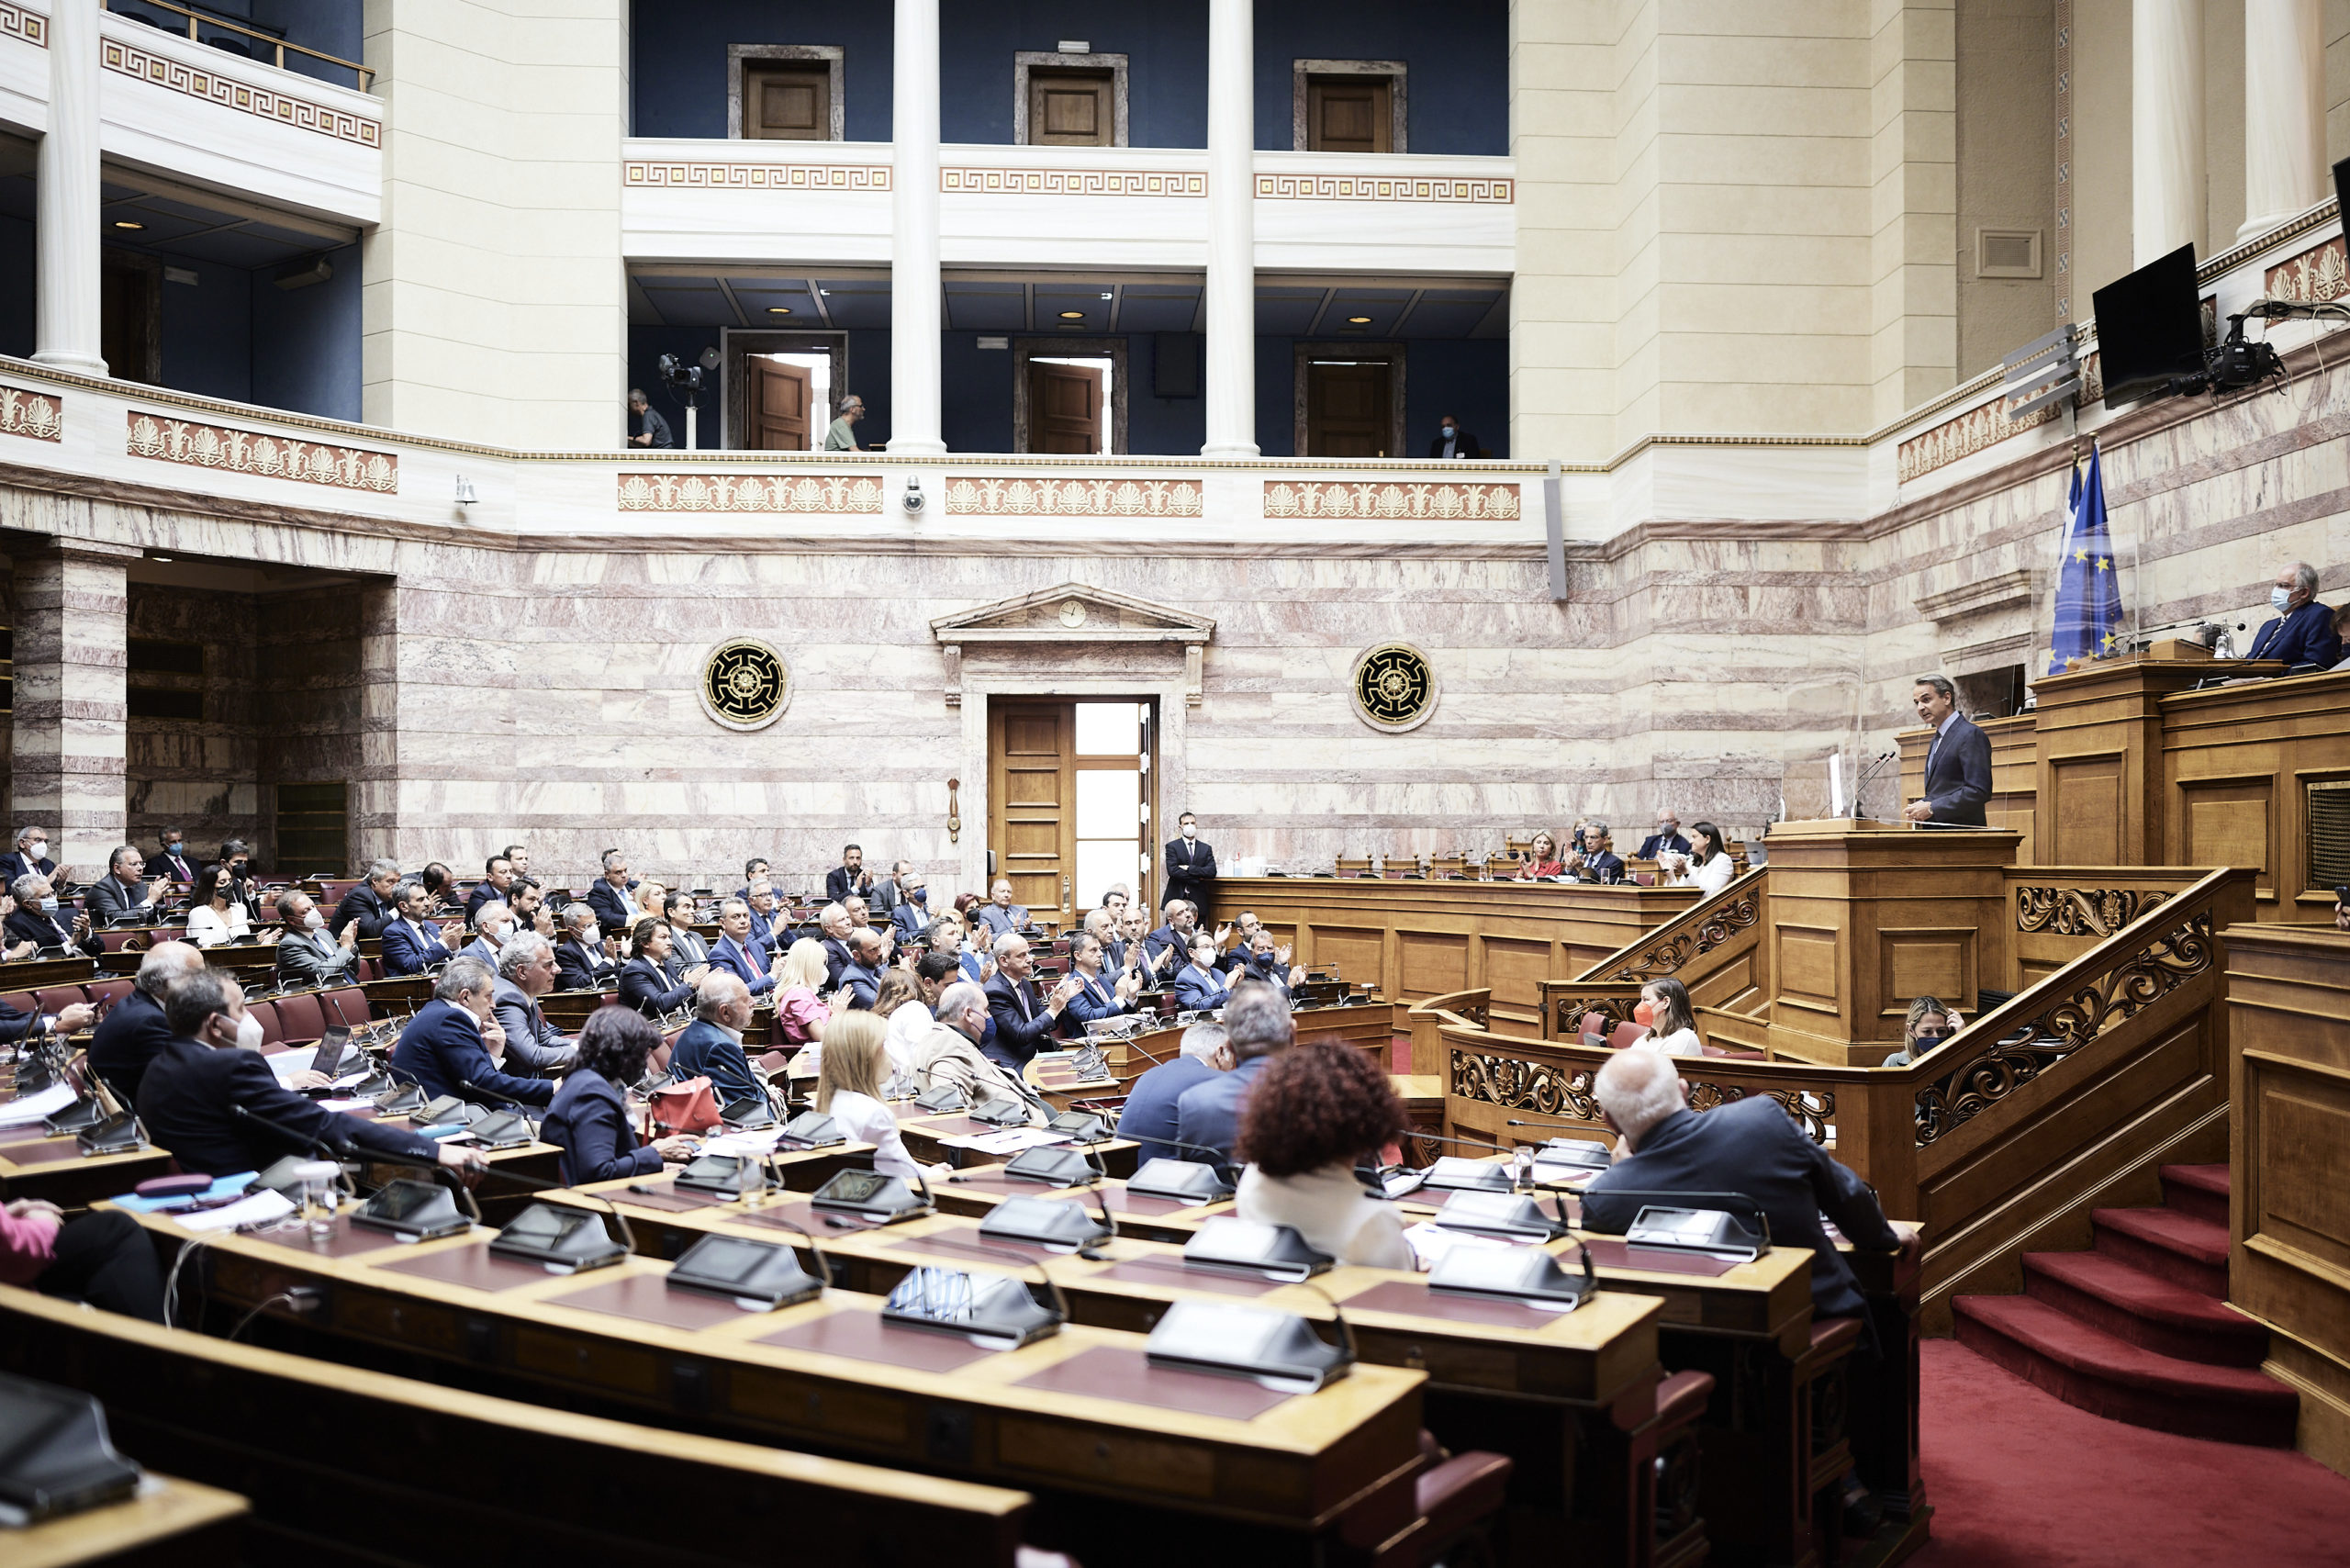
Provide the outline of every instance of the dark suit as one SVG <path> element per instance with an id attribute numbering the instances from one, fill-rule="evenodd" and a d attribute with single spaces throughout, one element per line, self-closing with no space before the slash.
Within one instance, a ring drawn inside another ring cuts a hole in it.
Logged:
<path id="1" fill-rule="evenodd" d="M 932 921 L 924 907 L 911 901 L 901 900 L 893 905 L 890 916 L 891 926 L 896 931 L 901 946 L 919 942 Z"/>
<path id="2" fill-rule="evenodd" d="M 96 1025 L 87 1055 L 91 1065 L 127 1105 L 136 1106 L 141 1081 L 149 1066 L 173 1037 L 162 1006 L 144 992 L 134 989 L 110 1008 Z"/>
<path id="3" fill-rule="evenodd" d="M 618 974 L 618 985 L 622 1002 L 650 1018 L 672 1012 L 692 1001 L 695 988 L 680 981 L 673 984 L 668 974 L 648 957 L 639 955 L 621 967 Z"/>
<path id="4" fill-rule="evenodd" d="M 381 1153 L 434 1159 L 438 1146 L 414 1133 L 330 1111 L 279 1084 L 265 1057 L 238 1048 L 214 1049 L 185 1037 L 169 1040 L 148 1067 L 140 1084 L 137 1109 L 151 1138 L 170 1150 L 182 1170 L 216 1176 L 263 1169 L 279 1157 L 307 1151 L 308 1144 L 235 1113 L 238 1105 L 339 1151 L 353 1146 Z"/>
<path id="5" fill-rule="evenodd" d="M 1622 858 L 1610 852 L 1603 852 L 1596 855 L 1586 854 L 1579 876 L 1583 879 L 1595 881 L 1620 880 L 1624 875 L 1624 864 Z"/>
<path id="6" fill-rule="evenodd" d="M 1142 1162 L 1157 1157 L 1197 1161 L 1199 1155 L 1157 1140 L 1178 1136 L 1178 1102 L 1187 1091 L 1217 1076 L 1215 1070 L 1197 1058 L 1180 1055 L 1151 1068 L 1134 1081 L 1118 1119 L 1118 1137 L 1141 1141 L 1136 1159 Z"/>
<path id="7" fill-rule="evenodd" d="M 820 940 L 825 956 L 826 969 L 825 991 L 829 992 L 839 988 L 845 971 L 856 963 L 846 942 L 828 935 Z"/>
<path id="8" fill-rule="evenodd" d="M 1985 805 L 1992 788 L 1990 746 L 1985 733 L 1962 715 L 1953 712 L 1930 747 L 1924 776 L 1924 798 L 1932 810 L 1931 821 L 1940 823 L 1986 826 Z"/>
<path id="9" fill-rule="evenodd" d="M 2313 599 L 2285 616 L 2267 620 L 2257 632 L 2247 657 L 2282 661 L 2289 666 L 2312 663 L 2328 669 L 2341 658 L 2341 645 L 2333 629 L 2332 610 Z"/>
<path id="10" fill-rule="evenodd" d="M 715 1023 L 698 1019 L 681 1032 L 672 1049 L 669 1070 L 676 1081 L 707 1076 L 721 1104 L 762 1092 L 751 1069 L 744 1047 Z"/>
<path id="11" fill-rule="evenodd" d="M 1456 426 L 1456 433 L 1453 443 L 1455 449 L 1450 455 L 1453 460 L 1475 459 L 1483 450 L 1478 438 L 1465 429 Z M 1440 432 L 1431 440 L 1427 455 L 1431 459 L 1446 459 L 1444 436 Z"/>
<path id="12" fill-rule="evenodd" d="M 1188 964 L 1174 976 L 1173 990 L 1178 1010 L 1210 1011 L 1222 1007 L 1229 995 L 1228 985 L 1223 983 L 1221 975 L 1214 970 L 1203 972 L 1195 964 Z"/>
<path id="13" fill-rule="evenodd" d="M 432 1097 L 453 1094 L 467 1099 L 496 1101 L 503 1098 L 541 1106 L 550 1103 L 555 1087 L 552 1080 L 517 1078 L 502 1072 L 489 1056 L 476 1019 L 452 1002 L 435 998 L 421 1008 L 404 1028 L 390 1062 Z M 462 1087 L 468 1081 L 481 1088 L 478 1093 Z"/>
<path id="14" fill-rule="evenodd" d="M 94 926 L 108 925 L 123 916 L 135 915 L 147 919 L 153 918 L 153 900 L 148 896 L 144 881 L 127 888 L 110 872 L 85 890 L 84 905 L 91 913 Z"/>
<path id="15" fill-rule="evenodd" d="M 590 949 L 580 946 L 576 940 L 566 939 L 554 947 L 557 967 L 556 989 L 564 991 L 597 990 L 612 984 L 619 967 L 605 958 L 600 948 Z"/>
<path id="16" fill-rule="evenodd" d="M 467 894 L 464 902 L 464 918 L 469 928 L 476 924 L 479 910 L 488 902 L 495 902 L 509 903 L 513 894 L 514 886 L 503 892 L 498 890 L 486 879 L 476 883 Z M 518 878 L 514 887 L 520 886 Z"/>
<path id="17" fill-rule="evenodd" d="M 1219 1074 L 1183 1092 L 1177 1100 L 1176 1136 L 1184 1142 L 1219 1149 L 1229 1159 L 1237 1143 L 1238 1126 L 1253 1081 L 1271 1060 L 1270 1054 L 1244 1060 L 1231 1072 Z M 1200 1159 L 1199 1155 L 1186 1152 L 1184 1158 Z"/>
<path id="18" fill-rule="evenodd" d="M 1132 1003 L 1118 1002 L 1114 992 L 1119 972 L 1105 967 L 1098 976 L 1089 980 L 1084 978 L 1081 971 L 1073 971 L 1081 981 L 1080 991 L 1064 1005 L 1060 1019 L 1059 1033 L 1066 1037 L 1078 1038 L 1086 1036 L 1086 1025 L 1096 1020 L 1122 1015 L 1134 1011 Z"/>
<path id="19" fill-rule="evenodd" d="M 659 1173 L 664 1163 L 657 1148 L 638 1143 L 636 1129 L 630 1124 L 623 1092 L 596 1072 L 582 1068 L 565 1078 L 540 1126 L 541 1140 L 559 1147 L 559 1179 L 568 1184 Z"/>
<path id="20" fill-rule="evenodd" d="M 742 979 L 754 997 L 764 995 L 774 989 L 776 982 L 770 971 L 771 962 L 765 948 L 754 944 L 746 949 L 729 935 L 722 935 L 711 950 L 708 962 L 711 970 L 732 973 Z"/>
<path id="21" fill-rule="evenodd" d="M 46 879 L 52 879 L 53 890 L 62 896 L 64 889 L 54 889 L 53 879 L 56 868 L 55 860 L 45 857 L 29 863 L 20 851 L 12 851 L 0 856 L 0 890 L 9 890 L 19 877 L 28 874 L 38 874 Z"/>
<path id="22" fill-rule="evenodd" d="M 827 873 L 825 886 L 827 902 L 841 902 L 852 895 L 869 898 L 874 880 L 871 871 L 862 868 L 853 874 L 845 866 L 835 868 Z"/>
<path id="23" fill-rule="evenodd" d="M 1017 1074 L 1036 1053 L 1052 1043 L 1057 1026 L 1056 1017 L 1048 1011 L 1035 981 L 1032 979 L 1016 984 L 1001 972 L 985 985 L 994 1033 L 993 1043 L 982 1045 L 982 1053 Z"/>
<path id="24" fill-rule="evenodd" d="M 144 874 L 150 879 L 163 876 L 177 883 L 192 884 L 197 871 L 193 858 L 187 856 L 184 848 L 177 858 L 162 852 L 150 857 L 145 864 Z"/>
<path id="25" fill-rule="evenodd" d="M 352 920 L 360 922 L 360 936 L 380 938 L 386 926 L 396 917 L 394 912 L 386 902 L 369 885 L 364 882 L 343 898 L 329 919 L 327 929 L 338 935 Z"/>
<path id="26" fill-rule="evenodd" d="M 1187 841 L 1180 835 L 1167 844 L 1164 853 L 1166 881 L 1165 891 L 1158 901 L 1162 908 L 1167 902 L 1181 898 L 1197 906 L 1197 924 L 1204 927 L 1208 924 L 1210 886 L 1218 873 L 1213 847 L 1203 839 Z"/>
<path id="27" fill-rule="evenodd" d="M 46 1015 L 37 1009 L 31 1012 L 21 1012 L 0 1002 L 0 1043 L 15 1043 L 39 1038 L 49 1031 L 43 1021 Z"/>
<path id="28" fill-rule="evenodd" d="M 29 939 L 43 947 L 64 946 L 95 958 L 103 951 L 103 944 L 94 929 L 76 943 L 71 934 L 70 924 L 45 911 L 20 906 L 7 916 L 5 924 L 6 942 L 12 946 Z"/>
<path id="29" fill-rule="evenodd" d="M 1004 906 L 990 902 L 972 907 L 973 924 L 985 927 L 991 939 L 1024 931 L 1030 923 L 1030 913 L 1025 906 L 1015 904 Z"/>
<path id="30" fill-rule="evenodd" d="M 754 908 L 747 911 L 750 924 L 750 935 L 755 942 L 773 951 L 777 950 L 778 937 L 786 937 L 783 946 L 788 951 L 787 917 L 781 910 L 767 915 Z"/>
<path id="31" fill-rule="evenodd" d="M 639 917 L 631 897 L 639 883 L 634 880 L 629 881 L 627 893 L 616 889 L 608 879 L 599 878 L 589 889 L 586 898 L 606 935 L 625 935 Z"/>
<path id="32" fill-rule="evenodd" d="M 1676 831 L 1671 834 L 1652 834 L 1643 840 L 1634 857 L 1645 860 L 1653 860 L 1662 852 L 1687 854 L 1692 848 L 1691 842 Z"/>
<path id="33" fill-rule="evenodd" d="M 281 983 L 306 988 L 318 988 L 347 982 L 359 956 L 356 946 L 343 947 L 331 933 L 323 929 L 314 932 L 296 932 L 282 937 L 276 946 L 275 972 Z"/>
<path id="34" fill-rule="evenodd" d="M 1865 1184 L 1802 1132 L 1774 1100 L 1759 1094 L 1700 1114 L 1684 1109 L 1674 1112 L 1641 1138 L 1636 1153 L 1602 1171 L 1586 1185 L 1583 1198 L 1583 1225 L 1590 1229 L 1618 1234 L 1635 1219 L 1646 1199 L 1605 1199 L 1609 1188 L 1672 1193 L 1740 1193 L 1763 1207 L 1773 1245 L 1809 1247 L 1814 1251 L 1811 1277 L 1815 1313 L 1823 1316 L 1859 1316 L 1864 1309 L 1854 1277 L 1819 1225 L 1823 1214 L 1861 1250 L 1893 1251 L 1900 1245 Z"/>
<path id="35" fill-rule="evenodd" d="M 381 959 L 384 973 L 388 976 L 421 973 L 427 966 L 441 963 L 453 956 L 437 926 L 426 926 L 420 931 L 407 921 L 396 919 L 386 925 L 381 935 Z"/>
<path id="36" fill-rule="evenodd" d="M 1170 926 L 1161 926 L 1149 932 L 1145 938 L 1145 955 L 1155 963 L 1159 959 L 1161 954 L 1171 949 L 1177 955 L 1174 968 L 1160 963 L 1158 973 L 1162 981 L 1171 980 L 1176 970 L 1189 962 L 1188 945 L 1193 933 L 1179 933 Z"/>
<path id="37" fill-rule="evenodd" d="M 883 971 L 853 962 L 842 970 L 840 982 L 850 993 L 849 1007 L 853 1010 L 870 1010 L 875 1005 Z"/>

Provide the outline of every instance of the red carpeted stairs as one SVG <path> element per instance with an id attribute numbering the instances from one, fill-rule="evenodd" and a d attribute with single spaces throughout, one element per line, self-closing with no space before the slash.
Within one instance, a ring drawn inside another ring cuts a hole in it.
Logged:
<path id="1" fill-rule="evenodd" d="M 2079 1408 L 2103 1417 L 2186 1436 L 2274 1447 L 2293 1446 L 2299 1394 L 2256 1370 L 2266 1351 L 2267 1331 L 2225 1306 L 2229 1244 L 2227 1166 L 2166 1165 L 2160 1171 L 2165 1204 L 2160 1208 L 2092 1210 L 2094 1245 L 2088 1252 L 2024 1254 L 2025 1294 L 2019 1296 L 1966 1296 L 1953 1301 L 1956 1336 L 1963 1344 Z"/>

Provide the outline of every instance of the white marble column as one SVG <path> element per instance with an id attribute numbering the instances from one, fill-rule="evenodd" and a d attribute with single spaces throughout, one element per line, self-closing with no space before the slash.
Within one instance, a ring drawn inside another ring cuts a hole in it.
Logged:
<path id="1" fill-rule="evenodd" d="M 101 306 L 99 0 L 52 0 L 48 24 L 49 122 L 38 150 L 36 361 L 68 370 L 100 375 L 108 374 L 102 352 Z"/>
<path id="2" fill-rule="evenodd" d="M 2240 241 L 2269 230 L 2322 200 L 2326 193 L 2322 0 L 2244 0 L 2245 44 L 2245 220 L 2235 235 Z"/>
<path id="3" fill-rule="evenodd" d="M 889 450 L 894 454 L 934 454 L 946 451 L 941 436 L 942 372 L 942 318 L 939 235 L 940 95 L 938 0 L 896 0 L 893 58 L 893 226 L 891 261 L 891 386 L 888 408 Z"/>
<path id="4" fill-rule="evenodd" d="M 1205 276 L 1204 455 L 1255 457 L 1259 451 L 1255 436 L 1253 17 L 1252 0 L 1210 0 L 1208 125 L 1208 252 Z"/>
<path id="5" fill-rule="evenodd" d="M 2202 244 L 2206 197 L 2203 17 L 2202 0 L 2133 0 L 2132 46 L 2133 265 L 2142 266 L 2186 243 Z"/>

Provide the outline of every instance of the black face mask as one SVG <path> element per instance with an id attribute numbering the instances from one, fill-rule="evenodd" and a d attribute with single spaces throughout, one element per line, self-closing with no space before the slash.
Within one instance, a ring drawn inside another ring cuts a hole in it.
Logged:
<path id="1" fill-rule="evenodd" d="M 1913 1054 L 1922 1054 L 1937 1047 L 1950 1037 L 1946 1033 L 1927 1033 L 1918 1034 L 1914 1038 L 1912 1048 Z"/>

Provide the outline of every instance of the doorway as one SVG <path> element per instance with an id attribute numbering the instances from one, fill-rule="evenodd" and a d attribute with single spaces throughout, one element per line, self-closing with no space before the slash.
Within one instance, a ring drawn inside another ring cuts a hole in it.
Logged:
<path id="1" fill-rule="evenodd" d="M 1028 359 L 1031 423 L 1029 451 L 1040 454 L 1107 455 L 1109 451 L 1106 412 L 1114 371 L 1109 357 L 1048 357 L 1037 354 Z"/>
<path id="2" fill-rule="evenodd" d="M 1002 877 L 1039 925 L 1060 933 L 1076 929 L 1110 887 L 1122 882 L 1147 907 L 1155 903 L 1153 741 L 1157 704 L 1150 699 L 990 699 L 989 719 L 990 880 Z"/>
<path id="3" fill-rule="evenodd" d="M 1388 456 L 1387 410 L 1390 402 L 1393 368 L 1387 362 L 1313 360 L 1308 364 L 1306 456 L 1382 458 Z"/>
<path id="4" fill-rule="evenodd" d="M 801 452 L 820 449 L 832 419 L 831 356 L 825 353 L 781 352 L 744 356 L 752 383 L 746 390 L 747 426 L 744 445 L 755 450 Z"/>

